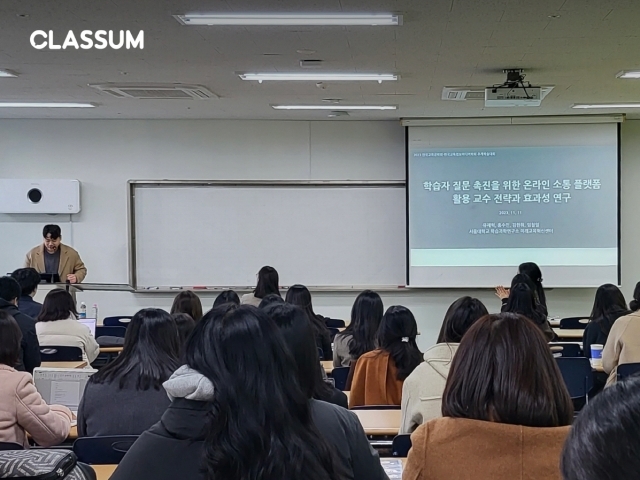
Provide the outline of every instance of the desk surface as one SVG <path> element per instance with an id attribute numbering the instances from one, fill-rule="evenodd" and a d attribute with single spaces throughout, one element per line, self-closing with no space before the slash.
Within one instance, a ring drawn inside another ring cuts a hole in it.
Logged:
<path id="1" fill-rule="evenodd" d="M 76 361 L 64 362 L 60 361 L 58 362 L 42 362 L 40 367 L 51 368 L 63 368 L 76 369 L 83 368 L 87 366 L 87 361 Z"/>
<path id="2" fill-rule="evenodd" d="M 398 434 L 401 422 L 401 409 L 395 410 L 352 410 L 358 417 L 367 435 L 377 435 L 381 436 L 386 435 L 392 435 L 394 436 Z"/>
<path id="3" fill-rule="evenodd" d="M 118 353 L 122 352 L 123 348 L 122 346 L 117 346 L 119 347 L 100 347 L 100 353 Z"/>
<path id="4" fill-rule="evenodd" d="M 108 480 L 111 476 L 117 467 L 117 465 L 92 465 L 92 467 L 96 473 L 97 480 Z"/>
<path id="5" fill-rule="evenodd" d="M 326 373 L 329 374 L 333 371 L 333 361 L 329 360 L 331 361 L 321 361 L 321 363 Z"/>
<path id="6" fill-rule="evenodd" d="M 583 339 L 584 329 L 567 329 L 553 328 L 553 330 L 560 338 L 575 339 Z"/>

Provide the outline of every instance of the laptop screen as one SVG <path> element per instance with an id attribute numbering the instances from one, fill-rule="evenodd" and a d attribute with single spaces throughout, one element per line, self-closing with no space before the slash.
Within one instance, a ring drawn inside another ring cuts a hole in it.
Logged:
<path id="1" fill-rule="evenodd" d="M 90 329 L 91 333 L 92 336 L 95 337 L 96 324 L 97 320 L 95 319 L 86 318 L 85 318 L 78 319 L 79 322 L 85 325 Z"/>

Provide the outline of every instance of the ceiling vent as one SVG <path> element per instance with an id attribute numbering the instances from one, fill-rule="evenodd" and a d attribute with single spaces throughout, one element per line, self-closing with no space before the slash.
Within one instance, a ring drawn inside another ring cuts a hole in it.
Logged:
<path id="1" fill-rule="evenodd" d="M 107 83 L 105 84 L 89 84 L 89 86 L 117 98 L 152 99 L 184 99 L 207 100 L 220 98 L 205 87 L 200 85 L 178 84 L 125 84 Z"/>
<path id="2" fill-rule="evenodd" d="M 485 87 L 474 86 L 472 87 L 466 86 L 468 87 L 444 87 L 442 91 L 442 100 L 450 101 L 485 100 Z M 541 100 L 545 98 L 550 93 L 554 87 L 552 86 L 541 86 Z"/>

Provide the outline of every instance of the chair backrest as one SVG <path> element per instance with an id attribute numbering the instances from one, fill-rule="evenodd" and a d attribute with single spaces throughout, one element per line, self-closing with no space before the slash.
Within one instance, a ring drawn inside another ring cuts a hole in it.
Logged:
<path id="1" fill-rule="evenodd" d="M 346 388 L 347 379 L 349 374 L 350 368 L 348 367 L 334 367 L 331 373 L 331 376 L 334 380 L 335 387 L 339 390 L 344 391 Z"/>
<path id="2" fill-rule="evenodd" d="M 83 361 L 83 352 L 80 347 L 60 346 L 40 346 L 41 362 L 74 361 Z"/>
<path id="3" fill-rule="evenodd" d="M 350 408 L 350 410 L 399 410 L 402 408 L 398 405 L 367 405 L 365 406 L 355 406 Z"/>
<path id="4" fill-rule="evenodd" d="M 20 450 L 24 449 L 22 445 L 16 443 L 10 442 L 0 442 L 0 451 Z"/>
<path id="5" fill-rule="evenodd" d="M 346 324 L 344 320 L 336 319 L 329 318 L 325 317 L 325 323 L 328 328 L 345 328 Z"/>
<path id="6" fill-rule="evenodd" d="M 96 326 L 96 332 L 95 337 L 96 339 L 103 336 L 108 336 L 115 337 L 124 338 L 126 333 L 126 327 L 120 326 Z"/>
<path id="7" fill-rule="evenodd" d="M 569 343 L 555 342 L 549 344 L 551 350 L 554 357 L 583 357 L 582 349 L 580 345 L 576 343 Z"/>
<path id="8" fill-rule="evenodd" d="M 620 380 L 640 373 L 640 363 L 631 363 L 627 364 L 622 364 L 618 365 L 617 370 L 617 379 Z"/>
<path id="9" fill-rule="evenodd" d="M 77 455 L 78 461 L 89 464 L 110 464 L 108 465 L 118 464 L 137 439 L 137 435 L 123 435 L 120 436 L 86 437 L 78 438 L 73 444 L 73 452 Z"/>
<path id="10" fill-rule="evenodd" d="M 394 437 L 392 445 L 392 456 L 397 457 L 407 457 L 412 445 L 411 440 L 409 434 L 402 434 Z"/>
<path id="11" fill-rule="evenodd" d="M 588 316 L 584 317 L 569 317 L 560 319 L 560 324 L 559 329 L 585 329 L 589 321 L 589 317 Z"/>
<path id="12" fill-rule="evenodd" d="M 566 386 L 572 399 L 586 399 L 588 393 L 591 389 L 593 385 L 593 371 L 589 359 L 582 357 L 561 357 L 555 359 L 560 370 Z"/>
<path id="13" fill-rule="evenodd" d="M 103 318 L 103 326 L 113 326 L 128 327 L 130 322 L 133 317 L 131 316 L 127 316 L 121 315 L 123 316 L 111 316 Z"/>
<path id="14" fill-rule="evenodd" d="M 338 328 L 328 327 L 328 330 L 330 334 L 331 341 L 333 342 L 333 341 L 335 337 L 340 331 Z"/>

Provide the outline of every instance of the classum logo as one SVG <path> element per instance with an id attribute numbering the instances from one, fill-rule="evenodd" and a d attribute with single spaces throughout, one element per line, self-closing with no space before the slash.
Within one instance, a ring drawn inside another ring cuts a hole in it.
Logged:
<path id="1" fill-rule="evenodd" d="M 54 33 L 51 29 L 47 32 L 41 30 L 36 30 L 31 34 L 30 41 L 33 48 L 54 50 L 65 49 L 104 49 L 109 48 L 118 50 L 122 48 L 131 49 L 144 49 L 144 31 L 140 30 L 135 37 L 129 30 L 125 32 L 120 30 L 118 35 L 111 30 L 98 30 L 94 32 L 90 30 L 83 30 L 77 39 L 73 31 L 68 31 L 65 39 L 62 44 L 56 44 L 54 40 Z"/>

